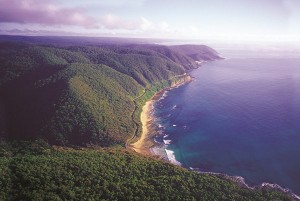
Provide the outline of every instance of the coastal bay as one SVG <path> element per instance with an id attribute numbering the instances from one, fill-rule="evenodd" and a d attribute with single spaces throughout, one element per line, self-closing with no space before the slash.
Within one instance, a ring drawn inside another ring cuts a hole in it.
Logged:
<path id="1" fill-rule="evenodd" d="M 170 156 L 185 167 L 204 172 L 213 172 L 227 174 L 233 176 L 242 176 L 250 186 L 259 185 L 265 182 L 278 184 L 282 187 L 299 194 L 298 175 L 299 161 L 295 160 L 299 141 L 299 92 L 298 87 L 300 75 L 298 69 L 299 59 L 271 58 L 249 59 L 232 59 L 207 63 L 202 68 L 195 70 L 190 74 L 195 77 L 195 81 L 190 84 L 171 90 L 167 97 L 154 104 L 154 114 L 157 125 L 161 125 L 162 135 L 156 139 L 165 145 L 165 149 L 171 151 Z"/>
<path id="2" fill-rule="evenodd" d="M 110 1 L 14 0 L 0 0 L 0 105 L 0 201 L 39 200 L 62 201 L 106 200 L 135 201 L 180 201 L 184 200 L 203 201 L 300 201 L 300 118 L 300 0 L 255 1 L 184 1 L 114 0 Z"/>
<path id="3" fill-rule="evenodd" d="M 219 175 L 198 173 L 148 156 L 153 154 L 164 154 L 170 162 L 174 163 L 177 155 L 169 146 L 174 144 L 164 132 L 165 124 L 155 124 L 158 120 L 155 108 L 170 94 L 190 85 L 178 87 L 192 79 L 187 73 L 206 61 L 220 58 L 216 51 L 206 46 L 189 45 L 169 47 L 154 45 L 135 45 L 131 46 L 107 45 L 99 47 L 76 46 L 77 38 L 71 40 L 72 47 L 39 45 L 43 40 L 46 44 L 54 38 L 44 37 L 38 44 L 16 43 L 2 43 L 3 75 L 1 82 L 1 103 L 5 111 L 2 110 L 0 159 L 1 163 L 0 200 L 62 200 L 102 199 L 113 200 L 183 200 L 211 199 L 250 200 L 281 198 L 281 200 L 292 200 L 293 196 L 267 187 L 256 189 L 247 189 L 228 179 Z M 136 150 L 139 154 L 125 148 L 132 148 L 130 144 L 138 137 L 142 140 L 136 143 Z M 163 152 L 157 153 L 156 144 L 159 135 L 164 143 L 159 149 Z M 147 103 L 142 113 L 143 104 L 156 92 L 168 86 L 172 87 L 159 92 Z M 141 112 L 145 132 L 141 131 L 140 116 Z M 176 111 L 181 107 L 172 105 L 171 109 Z M 179 128 L 180 124 L 171 124 L 172 128 Z M 33 41 L 37 38 L 25 38 Z M 64 38 L 56 38 L 55 40 L 64 40 Z M 169 156 L 174 156 L 173 161 Z"/>
<path id="4" fill-rule="evenodd" d="M 142 110 L 140 117 L 140 119 L 142 126 L 142 131 L 141 135 L 138 140 L 130 145 L 131 148 L 135 151 L 142 154 L 151 155 L 158 155 L 162 158 L 167 159 L 163 151 L 159 148 L 156 146 L 158 145 L 154 138 L 157 134 L 157 128 L 155 118 L 153 114 L 154 110 L 154 104 L 162 98 L 160 97 L 164 97 L 166 92 L 175 88 L 177 88 L 188 83 L 192 81 L 193 79 L 191 76 L 187 75 L 183 74 L 185 75 L 180 75 L 184 77 L 184 78 L 173 82 L 170 87 L 165 88 L 156 93 L 153 97 L 144 104 Z"/>

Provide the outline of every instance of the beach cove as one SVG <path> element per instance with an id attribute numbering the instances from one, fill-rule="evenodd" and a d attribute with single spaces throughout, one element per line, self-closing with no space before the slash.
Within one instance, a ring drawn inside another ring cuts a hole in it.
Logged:
<path id="1" fill-rule="evenodd" d="M 297 180 L 293 180 L 293 176 L 297 177 L 297 167 L 293 172 L 292 176 L 282 176 L 284 168 L 280 174 L 272 173 L 272 168 L 263 162 L 269 160 L 263 158 L 270 157 L 281 158 L 285 163 L 277 162 L 278 166 L 289 164 L 289 168 L 297 166 L 298 161 L 287 162 L 292 156 L 286 157 L 292 153 L 289 149 L 297 147 L 297 119 L 293 115 L 289 122 L 284 121 L 290 113 L 283 107 L 277 108 L 277 116 L 272 116 L 268 107 L 284 101 L 281 97 L 270 101 L 269 97 L 283 92 L 291 83 L 278 85 L 293 73 L 292 80 L 297 81 L 299 75 L 292 66 L 286 71 L 279 67 L 274 69 L 282 72 L 280 77 L 273 82 L 277 75 L 269 73 L 269 69 L 262 70 L 258 73 L 251 69 L 256 62 L 252 59 L 247 59 L 248 66 L 238 70 L 231 68 L 235 65 L 241 65 L 240 60 L 226 61 L 218 61 L 206 64 L 203 68 L 195 70 L 190 74 L 196 78 L 194 82 L 175 89 L 166 91 L 149 104 L 145 110 L 149 117 L 148 121 L 143 121 L 147 127 L 146 133 L 151 128 L 155 127 L 155 132 L 143 140 L 147 143 L 152 142 L 146 146 L 148 153 L 159 155 L 173 163 L 184 167 L 202 172 L 214 172 L 233 176 L 238 175 L 243 177 L 249 186 L 265 185 L 276 184 L 297 193 Z M 259 97 L 248 97 L 249 95 L 253 96 L 248 86 L 257 76 L 262 86 L 270 87 L 271 91 L 264 96 L 266 90 L 256 92 L 263 101 L 253 102 Z M 241 130 L 241 128 L 233 125 L 243 125 L 242 129 L 247 128 L 244 135 L 228 135 L 223 137 L 218 134 L 221 125 L 220 134 L 227 133 L 226 129 L 231 128 Z M 267 147 L 280 146 L 279 151 L 269 156 L 274 151 L 265 153 L 251 151 L 254 144 L 257 150 L 262 146 Z M 260 59 L 257 61 L 270 68 L 279 62 L 283 64 L 290 63 L 285 60 L 270 60 Z M 281 131 L 282 134 L 270 135 L 273 131 L 267 131 L 275 127 L 280 132 L 280 126 L 296 129 L 291 132 Z M 288 103 L 289 107 L 295 107 L 293 114 L 298 115 L 297 95 L 292 97 L 294 101 Z M 224 150 L 232 148 L 242 150 L 232 155 Z M 240 101 L 250 107 L 242 107 L 241 111 L 235 109 Z M 225 115 L 233 111 L 238 118 L 230 119 Z M 230 102 L 220 102 L 216 108 L 215 103 L 229 96 Z M 268 138 L 260 133 L 258 129 L 262 129 L 266 133 L 270 133 Z M 236 85 L 237 81 L 247 85 L 247 91 L 242 86 Z M 245 126 L 249 120 L 255 121 L 250 128 Z M 201 96 L 193 97 L 200 88 Z M 212 109 L 217 109 L 218 113 L 207 113 Z M 246 134 L 248 132 L 252 133 L 250 142 Z M 262 115 L 257 119 L 250 117 L 257 114 Z M 203 130 L 204 127 L 192 127 L 199 124 L 208 127 Z M 230 86 L 232 74 L 235 85 Z M 245 157 L 252 160 L 251 164 L 245 161 Z M 290 142 L 289 146 L 278 145 L 284 143 Z M 242 77 L 243 71 L 250 75 Z M 288 154 L 283 158 L 283 149 Z M 258 110 L 253 110 L 254 106 L 259 106 Z M 257 171 L 257 176 L 250 178 Z M 214 133 L 207 137 L 206 133 Z M 162 150 L 170 150 L 169 154 Z M 218 75 L 218 70 L 224 75 Z M 216 82 L 218 88 L 213 88 Z M 204 109 L 198 104 L 205 105 Z M 288 141 L 292 136 L 293 142 Z M 257 113 L 257 111 L 264 111 L 264 113 Z M 195 106 L 190 109 L 186 106 Z M 260 161 L 257 165 L 254 160 Z M 225 85 L 230 87 L 225 90 Z M 245 118 L 245 123 L 240 122 Z M 239 144 L 234 144 L 236 139 Z M 215 76 L 212 80 L 209 76 Z M 280 141 L 280 137 L 286 139 Z M 146 143 L 140 143 L 141 147 Z M 249 149 L 241 149 L 242 146 Z M 223 159 L 219 161 L 221 154 Z M 295 64 L 300 61 L 294 60 Z M 197 107 L 202 109 L 198 112 Z M 253 142 L 257 138 L 258 142 Z M 162 135 L 157 136 L 158 132 Z M 238 156 L 239 152 L 243 154 Z M 212 161 L 217 159 L 216 163 Z"/>
<path id="2" fill-rule="evenodd" d="M 171 86 L 163 89 L 158 92 L 145 103 L 142 109 L 141 115 L 140 116 L 140 120 L 142 124 L 142 133 L 138 140 L 130 145 L 130 149 L 131 148 L 138 153 L 149 155 L 160 156 L 160 158 L 165 159 L 163 160 L 168 160 L 167 156 L 164 154 L 164 150 L 161 149 L 161 147 L 157 147 L 158 145 L 159 144 L 155 141 L 155 137 L 157 134 L 157 128 L 154 115 L 153 116 L 154 108 L 154 104 L 158 101 L 165 97 L 167 92 L 175 88 L 177 88 L 186 84 L 190 83 L 193 79 L 192 77 L 188 75 L 183 75 L 186 76 L 183 80 L 180 80 L 177 82 L 172 83 Z"/>

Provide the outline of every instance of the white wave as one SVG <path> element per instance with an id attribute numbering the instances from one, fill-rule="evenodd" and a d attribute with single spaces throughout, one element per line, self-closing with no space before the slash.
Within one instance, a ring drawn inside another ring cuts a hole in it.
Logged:
<path id="1" fill-rule="evenodd" d="M 162 138 L 166 138 L 170 135 L 165 134 L 167 135 L 163 135 L 165 136 Z"/>
<path id="2" fill-rule="evenodd" d="M 206 172 L 202 171 L 198 168 L 189 167 L 190 170 L 195 171 L 199 173 L 204 174 L 219 175 L 223 177 L 231 180 L 238 183 L 238 184 L 243 186 L 249 189 L 253 189 L 263 187 L 268 187 L 274 189 L 276 189 L 289 194 L 290 195 L 296 200 L 300 200 L 300 196 L 294 193 L 290 189 L 281 187 L 280 185 L 276 184 L 272 184 L 267 182 L 263 182 L 263 183 L 259 185 L 251 186 L 246 183 L 244 178 L 241 176 L 231 176 L 226 174 L 213 172 Z"/>
<path id="3" fill-rule="evenodd" d="M 167 98 L 168 92 L 169 91 L 164 91 L 164 92 L 158 100 L 159 101 L 165 99 L 166 96 Z"/>
<path id="4" fill-rule="evenodd" d="M 278 189 L 284 192 L 289 193 L 295 198 L 298 200 L 300 200 L 300 196 L 297 195 L 293 193 L 290 189 L 281 187 L 281 186 L 277 184 L 273 184 L 266 182 L 264 182 L 260 185 L 263 187 L 269 187 L 274 189 Z"/>
<path id="5" fill-rule="evenodd" d="M 176 127 L 178 125 L 173 124 L 173 127 Z"/>
<path id="6" fill-rule="evenodd" d="M 155 110 L 154 104 L 150 104 L 150 113 L 153 114 L 154 112 L 154 108 Z"/>
<path id="7" fill-rule="evenodd" d="M 172 108 L 172 110 L 176 109 L 177 107 L 177 105 L 174 105 Z"/>
<path id="8" fill-rule="evenodd" d="M 189 170 L 194 171 L 201 172 L 199 168 L 197 168 L 189 167 Z"/>
<path id="9" fill-rule="evenodd" d="M 171 140 L 163 140 L 164 142 L 164 144 L 169 145 L 171 142 Z"/>
<path id="10" fill-rule="evenodd" d="M 182 164 L 178 161 L 176 160 L 175 156 L 174 151 L 165 149 L 169 162 L 173 163 L 173 164 L 181 166 Z"/>
<path id="11" fill-rule="evenodd" d="M 195 62 L 200 65 L 201 64 L 205 62 L 203 61 L 198 61 L 196 60 Z"/>
<path id="12" fill-rule="evenodd" d="M 164 128 L 165 127 L 160 124 L 158 124 L 159 129 L 160 128 Z"/>

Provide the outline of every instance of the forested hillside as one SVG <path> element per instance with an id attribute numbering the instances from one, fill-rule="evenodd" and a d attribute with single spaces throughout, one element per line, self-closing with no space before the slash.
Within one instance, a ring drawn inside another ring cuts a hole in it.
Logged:
<path id="1" fill-rule="evenodd" d="M 43 37 L 32 38 L 24 37 L 0 37 L 0 200 L 108 200 L 292 200 L 293 198 L 286 193 L 265 187 L 254 190 L 239 186 L 235 183 L 219 176 L 195 173 L 150 156 L 142 156 L 119 146 L 106 148 L 115 145 L 123 145 L 136 131 L 141 134 L 135 122 L 139 123 L 139 116 L 143 103 L 159 90 L 172 84 L 186 75 L 179 76 L 191 69 L 198 67 L 200 61 L 214 60 L 220 58 L 215 51 L 205 46 L 194 46 L 190 49 L 186 46 L 169 46 L 114 43 L 93 44 L 75 40 L 71 38 Z"/>
<path id="2" fill-rule="evenodd" d="M 134 107 L 133 100 L 138 97 L 147 89 L 147 97 L 141 97 L 139 105 L 158 90 L 169 85 L 176 76 L 184 74 L 188 70 L 198 67 L 194 58 L 179 49 L 180 45 L 175 48 L 160 45 L 124 44 L 107 44 L 91 46 L 83 45 L 62 45 L 58 43 L 46 44 L 22 42 L 2 41 L 0 45 L 0 117 L 1 121 L 0 128 L 2 139 L 31 139 L 42 138 L 51 144 L 60 145 L 93 145 L 108 146 L 116 144 L 123 144 L 134 132 L 136 127 L 131 117 Z M 219 57 L 214 50 L 209 50 L 212 58 L 204 56 L 203 60 L 208 60 Z M 138 122 L 139 108 L 135 117 Z"/>
<path id="3" fill-rule="evenodd" d="M 53 148 L 40 142 L 36 144 L 23 142 L 11 145 L 0 144 L 0 200 L 49 200 L 53 201 L 68 200 L 155 200 L 168 200 L 172 201 L 191 200 L 247 200 L 251 201 L 258 200 L 270 200 L 275 201 L 292 200 L 292 197 L 279 191 L 265 187 L 253 190 L 241 187 L 234 183 L 215 175 L 199 174 L 159 160 L 140 155 L 121 149 L 87 149 L 75 150 L 67 148 Z"/>
<path id="4" fill-rule="evenodd" d="M 171 46 L 170 49 L 179 53 L 186 55 L 196 61 L 202 61 L 213 60 L 217 60 L 222 58 L 215 50 L 207 46 L 203 45 L 174 45 L 176 46 Z"/>

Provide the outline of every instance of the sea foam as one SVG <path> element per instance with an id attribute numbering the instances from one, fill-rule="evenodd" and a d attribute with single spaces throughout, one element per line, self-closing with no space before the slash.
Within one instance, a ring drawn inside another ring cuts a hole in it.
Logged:
<path id="1" fill-rule="evenodd" d="M 176 160 L 175 156 L 174 151 L 166 149 L 165 149 L 169 162 L 173 163 L 173 164 L 181 166 L 182 164 L 178 161 Z"/>
<path id="2" fill-rule="evenodd" d="M 158 101 L 162 100 L 166 98 L 168 94 L 168 91 L 164 91 L 163 95 L 158 99 Z"/>

